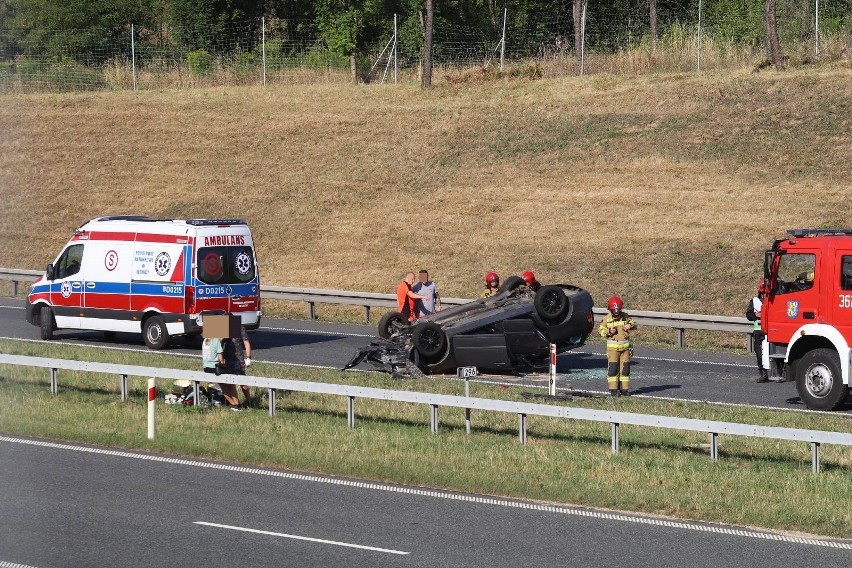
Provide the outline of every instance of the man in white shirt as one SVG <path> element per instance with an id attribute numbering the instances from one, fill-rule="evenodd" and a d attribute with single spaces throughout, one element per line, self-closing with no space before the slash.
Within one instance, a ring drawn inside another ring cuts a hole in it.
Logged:
<path id="1" fill-rule="evenodd" d="M 423 296 L 423 299 L 417 300 L 416 305 L 416 314 L 418 318 L 440 311 L 441 307 L 440 297 L 437 284 L 429 279 L 429 275 L 427 270 L 424 269 L 419 271 L 419 282 L 413 286 L 412 290 L 417 294 Z"/>

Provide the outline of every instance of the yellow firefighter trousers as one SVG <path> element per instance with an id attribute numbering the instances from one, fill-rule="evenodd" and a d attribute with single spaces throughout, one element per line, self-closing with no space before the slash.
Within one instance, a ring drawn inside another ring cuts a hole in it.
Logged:
<path id="1" fill-rule="evenodd" d="M 631 348 L 623 349 L 607 348 L 607 359 L 608 363 L 607 374 L 608 388 L 611 390 L 629 390 L 629 385 L 630 363 L 632 352 Z"/>

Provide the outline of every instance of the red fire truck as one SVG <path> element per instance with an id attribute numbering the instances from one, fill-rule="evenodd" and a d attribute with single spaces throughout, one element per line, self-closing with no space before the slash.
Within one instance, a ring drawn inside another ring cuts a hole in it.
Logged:
<path id="1" fill-rule="evenodd" d="M 772 375 L 795 381 L 801 400 L 809 409 L 832 410 L 842 406 L 849 396 L 850 374 L 852 370 L 852 236 L 852 229 L 797 229 L 788 231 L 789 238 L 776 240 L 771 250 L 766 252 L 764 269 L 765 285 L 768 291 L 761 315 L 761 326 L 767 336 L 767 345 L 763 352 L 763 363 Z"/>

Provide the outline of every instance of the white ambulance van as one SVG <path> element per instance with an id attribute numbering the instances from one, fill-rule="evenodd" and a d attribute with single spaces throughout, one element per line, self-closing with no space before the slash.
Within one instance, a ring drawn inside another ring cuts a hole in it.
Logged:
<path id="1" fill-rule="evenodd" d="M 32 285 L 27 302 L 26 317 L 30 323 L 39 327 L 42 340 L 51 339 L 56 329 L 101 330 L 108 338 L 116 332 L 141 333 L 147 346 L 152 349 L 161 349 L 174 335 L 197 335 L 201 330 L 204 313 L 231 313 L 239 316 L 247 329 L 257 329 L 261 318 L 259 276 L 251 232 L 245 221 L 229 219 L 162 220 L 139 216 L 110 216 L 93 219 L 75 230 L 70 240 L 42 277 Z"/>

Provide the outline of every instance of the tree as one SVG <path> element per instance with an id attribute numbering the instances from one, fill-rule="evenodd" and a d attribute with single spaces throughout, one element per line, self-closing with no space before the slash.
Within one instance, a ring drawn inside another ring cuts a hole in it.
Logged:
<path id="1" fill-rule="evenodd" d="M 766 0 L 765 6 L 765 10 L 767 37 L 767 43 L 769 58 L 779 71 L 784 69 L 785 67 L 778 34 L 776 11 L 776 0 Z"/>
<path id="2" fill-rule="evenodd" d="M 421 85 L 423 89 L 427 89 L 431 87 L 432 69 L 432 40 L 434 9 L 432 0 L 426 0 L 426 12 L 424 28 L 423 72 Z"/>
<path id="3" fill-rule="evenodd" d="M 658 46 L 658 42 L 657 15 L 657 0 L 649 0 L 649 9 L 650 27 L 650 31 L 652 39 L 652 52 L 656 52 Z"/>
<path id="4" fill-rule="evenodd" d="M 582 54 L 584 44 L 582 24 L 583 10 L 586 4 L 586 0 L 573 0 L 573 12 L 574 34 L 574 47 L 575 53 L 578 59 L 582 59 L 583 53 Z"/>

